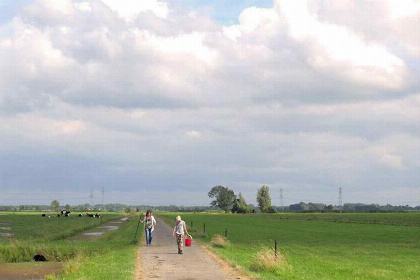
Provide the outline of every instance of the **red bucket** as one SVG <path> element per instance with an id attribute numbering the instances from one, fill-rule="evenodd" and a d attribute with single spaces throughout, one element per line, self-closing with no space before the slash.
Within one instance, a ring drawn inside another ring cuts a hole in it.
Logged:
<path id="1" fill-rule="evenodd" d="M 190 247 L 192 244 L 192 237 L 191 236 L 188 238 L 189 237 L 185 238 L 185 245 L 186 247 Z"/>

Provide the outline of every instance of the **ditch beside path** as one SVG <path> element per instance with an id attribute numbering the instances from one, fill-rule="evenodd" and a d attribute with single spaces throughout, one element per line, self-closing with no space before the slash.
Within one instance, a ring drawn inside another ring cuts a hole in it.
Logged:
<path id="1" fill-rule="evenodd" d="M 148 247 L 142 246 L 139 253 L 138 264 L 137 279 L 147 279 L 196 280 L 212 280 L 219 279 L 221 280 L 242 279 L 242 278 L 227 271 L 202 248 L 199 244 L 195 243 L 190 247 L 184 247 L 182 255 L 177 253 L 177 247 L 175 239 L 172 235 L 172 228 L 165 224 L 162 219 L 157 219 L 157 224 L 153 233 L 152 245 Z"/>

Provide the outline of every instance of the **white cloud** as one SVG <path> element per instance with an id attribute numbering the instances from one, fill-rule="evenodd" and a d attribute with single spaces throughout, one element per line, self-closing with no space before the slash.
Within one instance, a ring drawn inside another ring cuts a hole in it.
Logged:
<path id="1" fill-rule="evenodd" d="M 162 1 L 158 0 L 101 0 L 113 10 L 117 11 L 120 16 L 129 21 L 134 20 L 139 14 L 143 12 L 150 11 L 154 13 L 158 16 L 163 18 L 167 17 L 169 11 L 166 3 Z"/>
<path id="2" fill-rule="evenodd" d="M 418 46 L 416 39 L 402 24 L 415 22 L 417 12 L 399 11 L 395 16 L 376 2 L 333 1 L 321 6 L 319 1 L 276 1 L 273 8 L 246 8 L 239 16 L 238 24 L 224 26 L 196 11 L 171 10 L 171 5 L 160 1 L 137 1 L 133 3 L 117 1 L 83 1 L 36 1 L 23 7 L 4 32 L 0 41 L 0 126 L 1 130 L 0 163 L 8 167 L 0 181 L 10 186 L 65 185 L 70 188 L 86 185 L 118 186 L 134 193 L 141 186 L 153 187 L 159 192 L 170 192 L 174 186 L 182 190 L 192 189 L 206 192 L 210 186 L 223 183 L 252 197 L 258 184 L 283 185 L 307 196 L 319 189 L 336 191 L 338 184 L 351 191 L 368 185 L 370 195 L 384 187 L 397 191 L 396 186 L 415 187 L 419 178 L 420 98 L 415 56 Z M 70 168 L 78 175 L 69 181 L 59 172 Z M 47 182 L 41 180 L 52 170 L 55 177 Z M 201 203 L 207 203 L 206 197 L 190 194 Z M 21 169 L 29 170 L 17 177 Z M 34 158 L 41 164 L 33 165 Z"/>
<path id="3" fill-rule="evenodd" d="M 200 60 L 205 62 L 209 65 L 215 66 L 216 60 L 218 56 L 217 51 L 209 48 L 203 44 L 207 34 L 195 32 L 188 34 L 181 34 L 175 37 L 161 37 L 146 31 L 136 29 L 133 31 L 136 36 L 136 42 L 141 49 L 146 45 L 151 49 L 159 52 L 163 55 L 174 55 L 172 56 L 181 55 L 191 55 Z"/>
<path id="4" fill-rule="evenodd" d="M 405 87 L 405 66 L 403 60 L 389 52 L 385 46 L 374 42 L 367 42 L 360 36 L 343 26 L 328 23 L 320 22 L 315 15 L 311 15 L 306 1 L 285 1 L 276 1 L 276 7 L 279 12 L 281 18 L 285 19 L 288 25 L 291 36 L 306 46 L 309 64 L 319 70 L 336 71 L 339 76 L 347 77 L 353 82 L 394 89 L 399 89 Z"/>
<path id="5" fill-rule="evenodd" d="M 92 10 L 91 6 L 89 2 L 81 2 L 79 3 L 74 3 L 75 7 L 80 10 L 86 12 L 91 12 Z"/>
<path id="6" fill-rule="evenodd" d="M 389 0 L 385 1 L 385 5 L 387 5 L 388 11 L 390 15 L 391 18 L 401 18 L 413 16 L 418 15 L 420 12 L 420 4 L 418 0 Z"/>
<path id="7" fill-rule="evenodd" d="M 396 51 L 401 56 L 414 56 L 418 58 L 420 54 L 420 38 L 415 31 L 420 28 L 420 24 L 418 20 L 420 13 L 420 2 L 416 0 L 397 0 L 371 1 L 367 0 L 363 1 L 355 1 L 311 0 L 308 5 L 313 14 L 316 14 L 320 22 L 344 26 L 356 33 L 360 36 L 372 42 L 379 42 L 380 44 L 388 46 L 388 50 Z"/>
<path id="8" fill-rule="evenodd" d="M 58 121 L 53 123 L 53 128 L 64 134 L 75 134 L 80 132 L 86 128 L 86 124 L 84 122 L 80 121 Z"/>
<path id="9" fill-rule="evenodd" d="M 388 167 L 398 169 L 403 169 L 402 158 L 401 156 L 386 154 L 384 154 L 379 160 L 381 163 Z"/>
<path id="10" fill-rule="evenodd" d="M 201 135 L 201 133 L 195 130 L 190 131 L 186 132 L 186 135 L 191 138 L 199 138 Z"/>

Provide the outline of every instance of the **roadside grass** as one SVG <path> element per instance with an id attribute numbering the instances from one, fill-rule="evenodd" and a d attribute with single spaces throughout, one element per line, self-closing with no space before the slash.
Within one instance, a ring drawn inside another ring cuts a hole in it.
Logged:
<path id="1" fill-rule="evenodd" d="M 103 214 L 102 218 L 77 217 L 79 213 L 73 213 L 68 217 L 56 217 L 56 214 L 46 213 L 52 217 L 41 217 L 41 212 L 11 213 L 0 213 L 0 221 L 10 222 L 13 229 L 14 239 L 20 240 L 43 241 L 51 241 L 63 239 L 99 225 L 123 216 L 120 212 L 120 214 L 111 212 Z"/>
<path id="2" fill-rule="evenodd" d="M 273 250 L 269 247 L 265 247 L 256 253 L 253 258 L 253 262 L 250 266 L 251 271 L 265 271 L 272 272 L 276 273 L 278 271 L 290 269 L 289 263 L 288 265 L 287 260 L 285 253 L 277 252 L 277 254 L 273 254 Z"/>
<path id="3" fill-rule="evenodd" d="M 212 246 L 217 247 L 225 247 L 229 245 L 229 240 L 225 237 L 219 234 L 214 234 L 216 235 L 213 235 L 210 242 Z"/>
<path id="4" fill-rule="evenodd" d="M 129 244 L 133 239 L 138 220 L 132 216 L 127 222 L 120 224 L 118 230 L 107 231 L 103 236 L 93 239 L 72 240 L 72 237 L 82 232 L 96 227 L 112 220 L 119 219 L 127 215 L 120 213 L 105 213 L 101 219 L 95 218 L 78 217 L 74 215 L 70 217 L 52 218 L 41 217 L 40 212 L 39 215 L 20 215 L 0 215 L 0 221 L 11 221 L 15 237 L 13 241 L 0 243 L 0 264 L 6 262 L 25 262 L 29 265 L 34 262 L 30 262 L 35 254 L 42 254 L 50 261 L 64 263 L 63 270 L 56 276 L 50 275 L 45 279 L 132 279 L 135 267 L 138 244 Z M 137 239 L 141 240 L 142 232 L 140 230 Z"/>
<path id="5" fill-rule="evenodd" d="M 182 213 L 181 215 L 189 227 L 189 232 L 197 239 L 208 245 L 210 249 L 226 260 L 233 266 L 239 266 L 252 276 L 270 279 L 420 279 L 420 227 L 418 223 L 420 213 L 412 213 L 372 214 L 368 213 L 352 214 L 306 214 L 302 213 L 280 214 L 254 214 L 250 215 L 230 214 Z M 218 246 L 212 245 L 212 237 L 218 234 L 223 236 L 227 227 L 229 246 Z M 178 213 L 161 212 L 159 215 L 172 223 Z M 278 241 L 278 252 L 281 257 L 274 261 L 268 257 L 274 255 L 274 240 Z M 206 235 L 203 237 L 204 223 L 206 224 Z M 190 228 L 192 220 L 194 228 Z"/>
<path id="6" fill-rule="evenodd" d="M 26 262 L 31 261 L 34 255 L 41 254 L 51 261 L 64 261 L 73 258 L 83 250 L 89 252 L 95 249 L 80 248 L 71 244 L 59 242 L 67 238 L 100 225 L 109 221 L 124 217 L 120 214 L 106 214 L 101 218 L 96 218 L 78 217 L 76 214 L 69 217 L 54 217 L 50 218 L 46 217 L 41 217 L 41 213 L 31 213 L 26 215 L 20 214 L 0 214 L 0 221 L 10 221 L 14 236 L 13 241 L 5 240 L 0 244 L 0 262 Z"/>
<path id="7" fill-rule="evenodd" d="M 47 279 L 63 279 L 67 280 L 80 279 L 132 279 L 135 271 L 135 263 L 139 244 L 130 244 L 133 239 L 137 224 L 136 219 L 132 219 L 122 225 L 120 229 L 109 232 L 101 238 L 90 241 L 70 241 L 77 242 L 79 246 L 89 252 L 88 254 L 80 254 L 75 258 L 68 261 L 65 266 L 61 274 L 56 277 L 50 277 Z M 142 233 L 140 229 L 137 239 L 141 241 Z M 94 247 L 96 250 L 89 250 Z"/>

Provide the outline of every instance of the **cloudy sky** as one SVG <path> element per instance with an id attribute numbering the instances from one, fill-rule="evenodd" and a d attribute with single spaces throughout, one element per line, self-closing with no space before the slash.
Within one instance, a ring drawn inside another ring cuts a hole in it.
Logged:
<path id="1" fill-rule="evenodd" d="M 91 188 L 94 193 L 94 203 L 101 203 L 100 190 L 105 187 L 105 202 L 145 204 L 209 205 L 207 193 L 212 186 L 221 184 L 243 194 L 249 203 L 255 203 L 256 190 L 263 184 L 270 185 L 274 205 L 280 205 L 279 190 L 283 188 L 284 204 L 309 201 L 338 204 L 338 187 L 343 188 L 343 202 L 382 203 L 420 205 L 420 31 L 420 0 L 312 0 L 241 1 L 179 0 L 105 0 L 79 1 L 61 0 L 1 0 L 0 9 L 0 204 L 49 204 L 54 197 L 64 204 L 88 203 Z"/>

